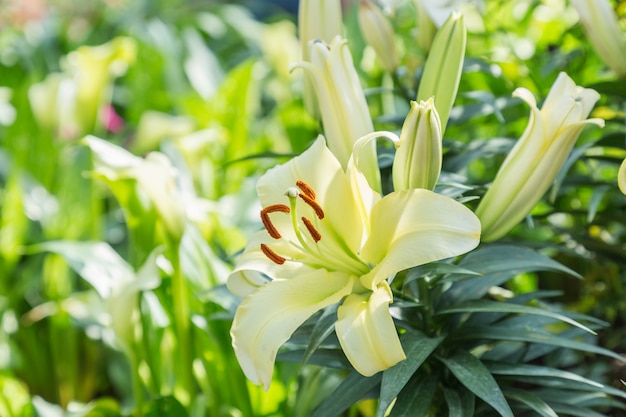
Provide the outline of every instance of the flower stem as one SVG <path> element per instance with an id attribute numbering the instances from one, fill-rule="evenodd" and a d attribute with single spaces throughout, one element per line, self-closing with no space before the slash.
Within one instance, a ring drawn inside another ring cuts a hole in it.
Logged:
<path id="1" fill-rule="evenodd" d="M 188 289 L 182 272 L 180 260 L 180 249 L 179 242 L 170 245 L 170 259 L 173 268 L 172 283 L 173 305 L 173 311 L 175 323 L 175 329 L 177 336 L 180 364 L 179 370 L 181 394 L 184 397 L 180 399 L 182 403 L 189 404 L 195 395 L 195 388 L 192 369 L 193 365 L 193 360 L 191 340 L 190 313 L 189 304 Z"/>

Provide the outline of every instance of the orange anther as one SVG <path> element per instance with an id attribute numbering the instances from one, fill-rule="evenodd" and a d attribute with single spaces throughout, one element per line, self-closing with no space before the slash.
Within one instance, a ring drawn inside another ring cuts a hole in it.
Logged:
<path id="1" fill-rule="evenodd" d="M 281 235 L 276 228 L 272 223 L 267 212 L 265 210 L 261 210 L 260 215 L 263 224 L 268 233 L 271 237 L 275 239 L 279 239 L 282 237 Z"/>
<path id="2" fill-rule="evenodd" d="M 302 217 L 301 219 L 313 239 L 316 243 L 322 238 L 321 234 L 319 233 L 310 220 L 305 217 Z"/>
<path id="3" fill-rule="evenodd" d="M 283 204 L 274 204 L 266 207 L 262 210 L 266 213 L 281 212 L 286 213 L 290 213 L 290 208 L 287 206 Z"/>
<path id="4" fill-rule="evenodd" d="M 323 210 L 319 204 L 307 194 L 303 192 L 299 194 L 299 197 L 308 205 L 315 211 L 316 215 L 319 219 L 323 219 L 325 215 Z"/>
<path id="5" fill-rule="evenodd" d="M 300 190 L 312 199 L 314 200 L 316 198 L 316 194 L 314 190 L 308 184 L 301 180 L 297 180 L 296 185 Z"/>
<path id="6" fill-rule="evenodd" d="M 286 258 L 282 257 L 274 252 L 273 250 L 266 245 L 265 244 L 261 244 L 260 246 L 261 250 L 270 260 L 279 265 L 285 264 Z"/>

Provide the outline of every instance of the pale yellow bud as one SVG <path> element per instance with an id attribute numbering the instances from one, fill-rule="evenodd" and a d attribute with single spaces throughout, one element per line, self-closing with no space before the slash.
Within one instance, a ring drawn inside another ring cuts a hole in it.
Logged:
<path id="1" fill-rule="evenodd" d="M 394 187 L 395 191 L 418 188 L 433 190 L 439 177 L 442 164 L 442 136 L 440 120 L 431 98 L 425 102 L 411 102 L 411 109 L 403 125 L 395 154 L 392 173 Z"/>
<path id="2" fill-rule="evenodd" d="M 476 212 L 482 222 L 482 241 L 493 241 L 503 236 L 521 221 L 528 214 L 549 188 L 565 162 L 583 128 L 588 124 L 605 125 L 602 119 L 586 119 L 600 95 L 595 91 L 577 86 L 565 73 L 561 73 L 553 85 L 541 109 L 537 107 L 535 99 L 531 92 L 523 88 L 519 88 L 513 93 L 531 106 L 531 114 L 526 130 L 504 161 L 498 172 L 494 181 L 482 199 Z"/>
<path id="3" fill-rule="evenodd" d="M 621 192 L 626 195 L 626 158 L 622 163 L 619 169 L 618 176 L 618 185 Z"/>
<path id="4" fill-rule="evenodd" d="M 392 73 L 396 70 L 399 64 L 399 59 L 396 48 L 393 28 L 387 17 L 383 15 L 382 11 L 368 0 L 361 0 L 359 9 L 358 18 L 360 28 L 366 42 L 375 52 L 383 69 L 387 72 Z"/>

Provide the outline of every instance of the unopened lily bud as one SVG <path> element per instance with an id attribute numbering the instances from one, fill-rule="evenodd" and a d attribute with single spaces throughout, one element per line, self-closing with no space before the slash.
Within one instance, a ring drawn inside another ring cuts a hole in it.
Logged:
<path id="1" fill-rule="evenodd" d="M 440 174 L 442 163 L 442 139 L 441 124 L 432 98 L 424 102 L 411 102 L 411 109 L 403 125 L 395 154 L 392 173 L 394 189 L 396 191 L 418 188 L 422 188 L 430 190 L 434 189 Z"/>
<path id="2" fill-rule="evenodd" d="M 626 195 L 626 158 L 622 163 L 619 169 L 618 176 L 618 185 L 621 192 Z"/>
<path id="3" fill-rule="evenodd" d="M 296 64 L 293 68 L 302 68 L 310 80 L 314 88 L 321 113 L 324 132 L 329 148 L 345 169 L 350 158 L 356 140 L 369 133 L 373 132 L 373 125 L 366 100 L 346 40 L 336 36 L 330 45 L 317 41 L 310 43 L 310 56 L 311 62 L 303 62 Z M 381 189 L 379 171 L 376 154 L 375 143 L 373 142 L 366 146 L 359 158 L 361 162 L 360 168 L 367 179 L 371 187 L 378 191 Z"/>
<path id="4" fill-rule="evenodd" d="M 528 214 L 549 188 L 568 157 L 583 128 L 588 124 L 605 125 L 602 119 L 586 119 L 600 96 L 596 91 L 578 86 L 565 73 L 561 73 L 553 85 L 541 109 L 537 107 L 536 101 L 531 92 L 523 88 L 519 88 L 513 93 L 531 106 L 531 115 L 525 132 L 505 159 L 488 191 L 481 200 L 476 212 L 482 222 L 482 241 L 493 241 L 503 236 L 521 221 Z"/>
<path id="5" fill-rule="evenodd" d="M 466 41 L 466 30 L 462 15 L 454 11 L 436 34 L 425 65 L 416 100 L 426 100 L 432 96 L 441 121 L 442 132 L 445 132 L 449 115 L 458 90 L 464 60 Z"/>
<path id="6" fill-rule="evenodd" d="M 423 53 L 428 53 L 431 47 L 437 28 L 427 13 L 425 4 L 423 4 L 429 0 L 414 0 L 417 16 L 417 43 Z"/>
<path id="7" fill-rule="evenodd" d="M 359 9 L 358 18 L 360 28 L 366 42 L 375 52 L 383 69 L 387 72 L 392 73 L 396 70 L 399 64 L 399 59 L 395 43 L 393 27 L 387 17 L 383 15 L 382 11 L 368 0 L 361 0 Z"/>
<path id="8" fill-rule="evenodd" d="M 302 54 L 302 60 L 306 62 L 310 62 L 310 52 L 309 43 L 316 40 L 320 40 L 326 43 L 330 43 L 337 36 L 343 36 L 343 32 L 341 0 L 300 0 L 298 14 L 298 31 Z M 303 97 L 305 107 L 309 113 L 316 119 L 320 119 L 320 113 L 315 90 L 310 79 L 305 77 L 303 86 L 304 90 Z"/>
<path id="9" fill-rule="evenodd" d="M 579 13 L 581 23 L 586 34 L 594 49 L 607 66 L 613 70 L 620 77 L 626 77 L 626 39 L 620 27 L 618 19 L 608 0 L 572 0 L 572 3 Z"/>

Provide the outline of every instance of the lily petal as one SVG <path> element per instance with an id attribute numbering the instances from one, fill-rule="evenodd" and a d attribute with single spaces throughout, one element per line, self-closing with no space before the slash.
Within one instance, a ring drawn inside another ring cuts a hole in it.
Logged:
<path id="1" fill-rule="evenodd" d="M 618 184 L 620 191 L 624 194 L 626 194 L 626 158 L 622 163 L 619 169 L 618 176 Z"/>
<path id="2" fill-rule="evenodd" d="M 307 215 L 322 234 L 322 244 L 338 243 L 349 248 L 352 252 L 356 253 L 361 243 L 362 231 L 361 211 L 357 205 L 359 200 L 355 197 L 350 182 L 339 162 L 327 147 L 323 137 L 319 136 L 312 146 L 300 155 L 283 164 L 270 169 L 259 180 L 257 187 L 258 194 L 263 207 L 287 201 L 284 194 L 287 189 L 294 186 L 297 180 L 305 181 L 316 193 L 316 201 L 323 209 L 326 215 L 322 222 L 318 221 L 308 206 L 298 198 L 298 216 Z M 294 241 L 294 236 L 288 233 L 292 230 L 290 216 L 276 216 L 271 219 L 280 232 Z M 324 234 L 332 234 L 332 239 L 328 238 L 324 239 Z"/>
<path id="3" fill-rule="evenodd" d="M 362 257 L 376 266 L 371 272 L 361 277 L 361 285 L 373 290 L 382 281 L 396 273 L 414 266 L 466 253 L 478 245 L 480 237 L 480 222 L 474 213 L 463 205 L 449 198 L 424 189 L 415 189 L 391 193 L 386 196 L 373 208 L 371 216 L 371 233 L 361 252 Z"/>
<path id="4" fill-rule="evenodd" d="M 233 293 L 239 296 L 244 297 L 275 278 L 287 279 L 297 275 L 301 275 L 313 271 L 313 268 L 307 266 L 299 262 L 289 262 L 279 265 L 269 260 L 260 248 L 261 243 L 268 244 L 271 249 L 281 256 L 286 257 L 294 257 L 295 249 L 291 246 L 283 239 L 273 240 L 269 243 L 269 238 L 265 230 L 263 230 L 254 235 L 250 240 L 246 248 L 238 260 L 235 268 L 228 278 L 227 285 L 228 289 Z M 304 253 L 298 257 L 306 257 Z"/>
<path id="5" fill-rule="evenodd" d="M 329 272 L 321 268 L 308 274 L 299 275 L 287 280 L 275 280 L 246 297 L 237 310 L 231 330 L 232 342 L 237 358 L 247 378 L 256 384 L 260 384 L 267 390 L 271 382 L 276 355 L 279 347 L 288 340 L 294 331 L 307 319 L 316 312 L 325 307 L 336 303 L 351 292 L 353 284 L 353 278 L 347 274 L 339 272 Z"/>
<path id="6" fill-rule="evenodd" d="M 335 325 L 336 333 L 345 354 L 355 369 L 364 376 L 370 376 L 392 366 L 406 358 L 398 337 L 388 306 L 392 301 L 392 293 L 387 283 L 383 280 L 372 293 L 349 295 L 338 310 L 338 320 Z"/>

